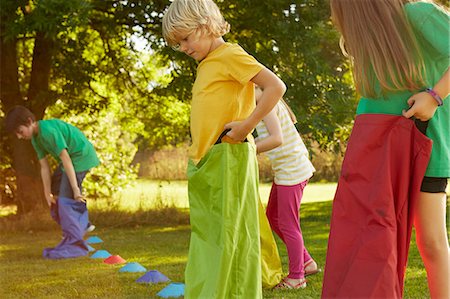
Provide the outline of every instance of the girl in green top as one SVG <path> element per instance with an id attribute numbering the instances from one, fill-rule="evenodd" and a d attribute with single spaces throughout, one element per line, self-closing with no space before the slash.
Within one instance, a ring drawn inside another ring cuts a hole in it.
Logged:
<path id="1" fill-rule="evenodd" d="M 372 128 L 379 124 L 378 119 L 402 117 L 415 120 L 418 129 L 433 141 L 431 155 L 417 198 L 412 198 L 413 189 L 408 193 L 417 239 L 417 244 L 426 268 L 431 298 L 449 298 L 449 249 L 446 224 L 446 193 L 447 180 L 450 176 L 450 101 L 448 97 L 450 90 L 450 17 L 447 9 L 430 1 L 390 0 L 331 0 L 332 20 L 342 35 L 341 44 L 343 52 L 352 61 L 354 79 L 357 91 L 362 97 L 358 105 L 356 121 L 363 119 L 370 120 Z M 356 194 L 355 183 L 358 178 L 352 181 L 347 177 L 350 164 L 356 162 L 352 158 L 363 151 L 366 158 L 359 166 L 363 168 L 365 164 L 374 163 L 373 168 L 381 169 L 393 148 L 400 148 L 406 154 L 414 150 L 407 144 L 396 143 L 390 139 L 393 131 L 389 129 L 377 138 L 377 142 L 369 144 L 362 139 L 355 147 L 355 142 L 347 150 L 345 164 L 339 186 Z M 363 286 L 356 284 L 352 286 L 342 284 L 344 273 L 353 270 L 349 264 L 348 271 L 341 269 L 330 269 L 335 253 L 332 249 L 339 247 L 343 241 L 333 235 L 333 219 L 332 220 L 329 248 L 327 255 L 327 269 L 325 273 L 323 297 L 355 296 Z M 385 212 L 370 204 L 374 197 L 390 200 L 393 193 L 400 188 L 396 182 L 403 176 L 409 176 L 406 169 L 398 169 L 390 174 L 381 170 L 364 182 L 374 187 L 383 176 L 390 176 L 391 183 L 380 192 L 366 192 L 361 201 L 352 198 L 353 206 L 349 203 L 348 209 L 355 213 L 358 204 L 367 204 L 378 217 Z M 379 145 L 387 142 L 392 142 L 391 147 L 377 156 L 378 161 L 370 161 L 371 156 Z M 343 213 L 334 213 L 342 198 L 338 189 L 333 210 L 333 218 L 343 217 Z M 341 271 L 341 278 L 335 277 L 332 271 Z M 401 297 L 402 291 L 398 291 L 392 297 Z M 368 261 L 368 254 L 359 258 Z M 402 289 L 402 279 L 396 289 Z M 365 139 L 375 138 L 372 134 Z M 407 126 L 407 122 L 397 120 Z M 380 264 L 383 257 L 378 257 Z M 392 253 L 385 252 L 386 257 Z M 346 198 L 351 197 L 348 191 Z M 399 229 L 391 226 L 391 230 Z"/>

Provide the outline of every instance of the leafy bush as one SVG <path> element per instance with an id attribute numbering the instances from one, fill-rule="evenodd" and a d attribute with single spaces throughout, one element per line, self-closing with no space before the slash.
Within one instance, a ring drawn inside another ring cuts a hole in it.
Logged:
<path id="1" fill-rule="evenodd" d="M 137 177 L 137 172 L 139 165 L 130 166 L 138 147 L 133 143 L 138 134 L 130 130 L 127 130 L 123 127 L 130 124 L 121 120 L 119 116 L 110 109 L 106 109 L 99 112 L 92 114 L 88 112 L 76 115 L 66 116 L 61 119 L 77 127 L 82 131 L 95 147 L 100 161 L 100 165 L 92 169 L 86 178 L 83 184 L 85 194 L 92 198 L 109 197 L 129 184 Z M 49 117 L 58 115 L 58 104 L 48 113 Z"/>

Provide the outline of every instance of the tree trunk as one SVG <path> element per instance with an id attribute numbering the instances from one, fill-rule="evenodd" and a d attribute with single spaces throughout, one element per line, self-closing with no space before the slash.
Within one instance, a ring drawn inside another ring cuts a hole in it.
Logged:
<path id="1" fill-rule="evenodd" d="M 23 105 L 29 108 L 35 115 L 37 119 L 41 119 L 49 102 L 48 95 L 53 43 L 42 33 L 37 33 L 35 40 L 30 85 L 26 100 L 22 97 L 19 87 L 17 57 L 17 49 L 15 40 L 6 40 L 2 37 L 0 43 L 0 52 L 2 69 L 1 73 L 0 88 L 0 94 L 2 101 L 2 105 L 5 112 L 15 105 Z M 29 141 L 21 141 L 11 135 L 8 142 L 11 146 L 12 166 L 16 175 L 16 183 L 17 187 L 16 200 L 18 208 L 18 214 L 26 213 L 45 206 L 45 199 L 40 174 L 40 166 L 37 160 L 36 154 Z"/>
<path id="2" fill-rule="evenodd" d="M 16 177 L 17 194 L 16 194 L 18 214 L 28 213 L 37 209 L 41 209 L 46 206 L 45 201 L 42 183 L 40 176 L 40 166 L 37 160 L 35 151 L 29 141 L 23 141 L 16 138 L 12 138 L 13 159 L 13 163 L 12 165 L 15 171 Z"/>
<path id="3" fill-rule="evenodd" d="M 0 78 L 0 93 L 2 105 L 5 112 L 15 105 L 22 104 L 22 97 L 20 93 L 18 77 L 18 71 L 16 47 L 17 41 L 16 39 L 4 40 L 6 39 L 1 35 L 0 44 L 0 63 L 1 67 Z M 4 32 L 4 27 L 0 29 Z"/>
<path id="4" fill-rule="evenodd" d="M 29 103 L 29 107 L 33 112 L 37 119 L 41 119 L 44 115 L 45 110 L 49 104 L 54 102 L 51 98 L 49 91 L 49 82 L 52 64 L 52 55 L 54 46 L 54 42 L 42 32 L 38 32 L 36 35 L 33 53 L 32 70 L 31 68 L 30 84 L 27 97 L 27 102 Z"/>

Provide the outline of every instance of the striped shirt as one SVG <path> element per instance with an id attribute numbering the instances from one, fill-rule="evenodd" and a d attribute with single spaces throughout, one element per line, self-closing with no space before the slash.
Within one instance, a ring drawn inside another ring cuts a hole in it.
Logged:
<path id="1" fill-rule="evenodd" d="M 283 139 L 283 143 L 278 147 L 266 152 L 274 172 L 274 182 L 279 185 L 292 186 L 300 183 L 312 177 L 313 173 L 315 169 L 309 159 L 309 153 L 290 117 L 288 111 L 281 101 L 277 105 L 277 115 L 280 122 Z M 256 127 L 258 135 L 255 141 L 269 137 L 269 133 L 263 121 L 260 121 Z"/>

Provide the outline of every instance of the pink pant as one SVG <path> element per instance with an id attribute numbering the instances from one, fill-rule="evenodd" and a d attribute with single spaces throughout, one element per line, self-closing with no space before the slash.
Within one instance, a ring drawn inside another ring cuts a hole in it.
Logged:
<path id="1" fill-rule="evenodd" d="M 273 183 L 266 212 L 270 224 L 273 231 L 282 239 L 286 246 L 289 259 L 289 273 L 288 277 L 294 279 L 304 278 L 304 263 L 312 259 L 305 247 L 300 226 L 299 213 L 303 191 L 307 183 L 307 180 L 296 185 L 290 186 L 277 185 Z"/>

